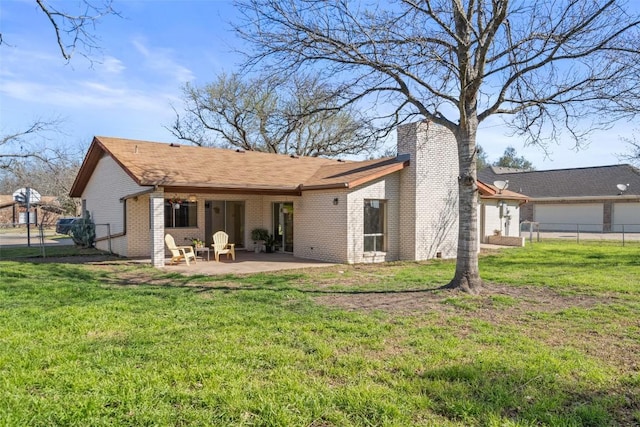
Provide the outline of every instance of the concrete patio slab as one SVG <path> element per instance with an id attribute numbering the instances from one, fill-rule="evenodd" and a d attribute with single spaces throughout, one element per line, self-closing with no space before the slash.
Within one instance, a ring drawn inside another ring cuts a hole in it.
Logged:
<path id="1" fill-rule="evenodd" d="M 229 259 L 225 256 L 221 256 L 220 262 L 213 261 L 213 254 L 211 254 L 212 260 L 208 261 L 204 258 L 198 257 L 196 264 L 192 262 L 187 266 L 184 262 L 174 265 L 169 265 L 169 258 L 165 262 L 164 271 L 185 274 L 221 275 L 232 274 L 252 274 L 264 272 L 319 267 L 325 267 L 335 265 L 331 263 L 307 259 L 297 258 L 290 254 L 276 253 L 258 253 L 243 251 L 236 251 L 236 261 Z"/>

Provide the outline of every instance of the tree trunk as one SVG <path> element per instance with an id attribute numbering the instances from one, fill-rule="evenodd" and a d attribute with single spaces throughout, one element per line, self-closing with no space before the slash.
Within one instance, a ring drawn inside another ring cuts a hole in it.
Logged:
<path id="1" fill-rule="evenodd" d="M 476 171 L 476 141 L 477 121 L 470 120 L 466 128 L 462 127 L 456 135 L 458 144 L 459 172 L 458 184 L 459 188 L 459 226 L 456 271 L 454 277 L 444 288 L 451 289 L 457 289 L 474 294 L 480 293 L 482 286 L 482 281 L 480 277 L 478 263 L 479 244 L 478 233 L 478 209 Z"/>

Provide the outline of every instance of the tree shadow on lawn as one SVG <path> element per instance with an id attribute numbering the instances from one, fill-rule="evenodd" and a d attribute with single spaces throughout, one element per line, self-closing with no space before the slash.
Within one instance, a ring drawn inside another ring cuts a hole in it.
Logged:
<path id="1" fill-rule="evenodd" d="M 572 296 L 562 295 L 551 289 L 543 287 L 511 286 L 485 282 L 484 292 L 478 296 L 472 296 L 460 291 L 442 290 L 439 283 L 417 287 L 411 282 L 404 284 L 405 288 L 385 288 L 387 282 L 381 282 L 378 287 L 371 290 L 356 284 L 371 278 L 351 277 L 351 283 L 343 283 L 341 276 L 331 280 L 336 286 L 318 286 L 306 272 L 275 272 L 240 275 L 231 274 L 217 276 L 201 275 L 186 275 L 176 272 L 165 272 L 133 261 L 110 257 L 92 257 L 90 262 L 79 262 L 75 259 L 62 263 L 53 260 L 31 263 L 31 273 L 44 279 L 69 279 L 74 282 L 85 284 L 94 281 L 106 286 L 129 287 L 185 288 L 201 293 L 211 292 L 266 291 L 281 293 L 295 293 L 315 295 L 317 303 L 349 309 L 404 311 L 420 311 L 435 305 L 451 304 L 459 308 L 471 310 L 500 306 L 500 298 L 506 299 L 507 304 L 534 307 L 544 306 L 548 309 L 559 309 L 579 306 L 588 307 L 604 301 L 596 297 L 580 295 Z M 365 286 L 377 286 L 368 282 Z M 22 277 L 23 273 L 15 273 Z"/>
<path id="2" fill-rule="evenodd" d="M 249 291 L 297 292 L 305 294 L 329 295 L 336 294 L 349 294 L 353 295 L 366 294 L 376 295 L 393 294 L 431 293 L 442 291 L 438 288 L 392 289 L 350 289 L 346 287 L 341 289 L 331 288 L 323 288 L 301 283 L 308 277 L 303 273 L 269 274 L 260 273 L 248 275 L 222 275 L 218 276 L 198 275 L 186 275 L 179 273 L 166 273 L 150 275 L 146 272 L 133 272 L 122 274 L 118 274 L 104 279 L 107 283 L 120 286 L 147 286 L 170 287 L 183 287 L 193 289 L 199 292 L 210 292 L 219 291 L 226 292 Z"/>
<path id="3" fill-rule="evenodd" d="M 474 362 L 457 364 L 431 369 L 418 373 L 420 393 L 429 397 L 433 403 L 433 410 L 444 417 L 472 425 L 493 425 L 498 420 L 509 420 L 527 425 L 605 426 L 612 425 L 638 425 L 640 421 L 640 402 L 638 395 L 640 384 L 621 384 L 616 388 L 600 388 L 589 383 L 589 379 L 578 379 L 584 372 L 567 373 L 561 365 L 562 361 L 551 350 L 545 351 L 542 347 L 539 354 L 549 352 L 543 357 L 551 359 L 547 365 L 535 369 L 538 360 L 524 361 L 533 367 L 523 367 L 520 360 L 511 365 L 506 361 L 491 361 L 478 356 Z"/>
<path id="4" fill-rule="evenodd" d="M 258 292 L 268 291 L 283 294 L 296 293 L 314 295 L 316 302 L 324 305 L 355 310 L 384 310 L 400 312 L 418 312 L 445 304 L 468 310 L 503 308 L 508 310 L 510 305 L 537 310 L 544 306 L 544 311 L 576 307 L 589 307 L 602 302 L 611 302 L 594 296 L 576 295 L 571 296 L 558 294 L 555 290 L 543 287 L 513 286 L 485 282 L 483 294 L 472 296 L 460 291 L 440 289 L 441 283 L 419 286 L 411 281 L 404 283 L 395 281 L 392 288 L 386 288 L 388 282 L 366 283 L 371 277 L 353 276 L 349 278 L 337 277 L 319 285 L 315 282 L 315 278 L 306 271 L 290 272 L 274 272 L 240 275 L 186 275 L 181 273 L 161 271 L 135 261 L 114 257 L 63 257 L 59 259 L 42 259 L 30 263 L 29 273 L 22 273 L 19 267 L 25 261 L 17 262 L 18 268 L 3 269 L 4 277 L 25 277 L 29 274 L 44 280 L 67 279 L 76 284 L 86 284 L 94 281 L 102 285 L 126 287 L 186 288 L 198 293 L 251 291 Z"/>

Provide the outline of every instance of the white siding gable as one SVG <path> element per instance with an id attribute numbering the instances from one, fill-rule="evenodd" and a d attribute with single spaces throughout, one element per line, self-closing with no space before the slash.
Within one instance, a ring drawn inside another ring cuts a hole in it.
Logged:
<path id="1" fill-rule="evenodd" d="M 136 184 L 133 180 L 110 156 L 106 155 L 99 160 L 82 194 L 82 199 L 86 201 L 86 208 L 91 214 L 92 218 L 96 224 L 96 238 L 104 237 L 107 232 L 106 224 L 110 224 L 110 231 L 112 235 L 125 232 L 125 225 L 124 204 L 119 198 L 147 189 Z M 126 256 L 121 250 L 116 252 Z"/>

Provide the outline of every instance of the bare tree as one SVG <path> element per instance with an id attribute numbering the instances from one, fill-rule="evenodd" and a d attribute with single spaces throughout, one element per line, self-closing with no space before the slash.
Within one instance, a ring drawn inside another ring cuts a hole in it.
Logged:
<path id="1" fill-rule="evenodd" d="M 29 126 L 24 129 L 11 132 L 4 135 L 0 135 L 0 169 L 8 170 L 13 168 L 18 161 L 26 159 L 37 159 L 46 161 L 51 151 L 43 147 L 38 147 L 34 142 L 34 138 L 46 139 L 47 134 L 60 132 L 59 127 L 61 123 L 60 119 L 47 120 L 35 119 Z"/>
<path id="2" fill-rule="evenodd" d="M 338 108 L 337 96 L 327 85 L 321 84 L 316 78 L 295 76 L 243 79 L 239 74 L 223 75 L 214 82 L 201 87 L 184 86 L 185 113 L 183 117 L 176 111 L 176 121 L 169 130 L 177 137 L 200 146 L 223 146 L 250 150 L 310 156 L 334 156 L 369 152 L 375 149 L 377 141 L 374 130 L 358 111 L 352 108 Z"/>
<path id="3" fill-rule="evenodd" d="M 640 141 L 634 136 L 630 138 L 621 138 L 627 144 L 628 148 L 626 153 L 617 154 L 620 161 L 626 161 L 636 165 L 640 167 Z"/>
<path id="4" fill-rule="evenodd" d="M 63 211 L 75 214 L 77 209 L 76 202 L 70 198 L 68 194 L 81 162 L 82 156 L 81 150 L 74 150 L 67 147 L 51 147 L 47 144 L 49 135 L 61 134 L 61 119 L 50 120 L 34 119 L 31 125 L 25 129 L 8 133 L 0 137 L 0 192 L 9 194 L 18 188 L 27 186 L 35 188 L 44 195 L 56 196 Z"/>
<path id="5" fill-rule="evenodd" d="M 476 158 L 477 152 L 476 138 L 479 123 L 495 115 L 503 116 L 529 143 L 544 144 L 561 138 L 563 129 L 579 144 L 589 129 L 608 126 L 613 120 L 636 112 L 640 101 L 638 35 L 639 18 L 629 11 L 623 0 L 399 0 L 389 2 L 290 0 L 238 0 L 246 20 L 235 29 L 255 48 L 246 66 L 258 65 L 274 74 L 307 69 L 319 71 L 326 81 L 341 82 L 342 106 L 362 102 L 386 101 L 391 124 L 417 116 L 448 128 L 456 136 L 459 161 L 459 237 L 455 277 L 447 286 L 477 293 L 482 287 L 478 266 Z M 591 118 L 585 130 L 584 118 Z"/>
<path id="6" fill-rule="evenodd" d="M 87 0 L 80 1 L 78 10 L 73 12 L 55 6 L 52 1 L 36 0 L 37 7 L 45 14 L 53 29 L 60 52 L 64 59 L 69 61 L 79 47 L 79 54 L 92 61 L 89 56 L 91 52 L 99 47 L 97 37 L 93 31 L 101 18 L 110 15 L 120 16 L 118 12 L 112 8 L 112 0 L 105 0 L 98 2 Z M 2 33 L 0 33 L 0 45 L 6 44 Z"/>
<path id="7" fill-rule="evenodd" d="M 0 194 L 10 194 L 18 188 L 25 187 L 31 187 L 37 189 L 42 195 L 55 196 L 59 204 L 48 207 L 54 210 L 60 211 L 74 216 L 79 209 L 79 201 L 71 198 L 69 192 L 82 162 L 82 154 L 81 150 L 66 149 L 48 149 L 46 156 L 34 156 L 13 158 L 11 164 L 4 168 L 0 169 Z"/>

